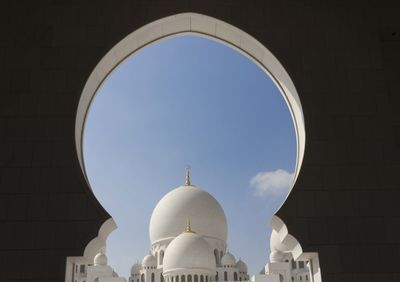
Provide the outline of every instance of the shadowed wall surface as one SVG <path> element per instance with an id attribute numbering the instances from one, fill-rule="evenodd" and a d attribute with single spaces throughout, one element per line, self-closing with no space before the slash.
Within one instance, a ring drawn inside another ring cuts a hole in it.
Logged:
<path id="1" fill-rule="evenodd" d="M 298 239 L 304 251 L 319 252 L 323 281 L 400 281 L 400 270 L 397 264 L 400 244 L 400 192 L 397 174 L 400 168 L 400 112 L 397 108 L 400 103 L 399 83 L 400 47 L 400 20 L 396 1 L 271 1 L 101 1 L 19 1 L 3 3 L 0 12 L 0 211 L 0 281 L 64 281 L 66 256 L 80 256 L 88 242 L 96 236 L 101 225 L 109 216 L 99 204 L 86 183 L 77 158 L 74 136 L 76 110 L 81 92 L 91 72 L 106 52 L 127 35 L 143 25 L 163 17 L 184 12 L 200 13 L 225 21 L 247 32 L 267 47 L 286 68 L 297 88 L 303 107 L 307 135 L 305 156 L 300 174 L 294 189 L 278 215 L 285 221 L 290 233 Z"/>

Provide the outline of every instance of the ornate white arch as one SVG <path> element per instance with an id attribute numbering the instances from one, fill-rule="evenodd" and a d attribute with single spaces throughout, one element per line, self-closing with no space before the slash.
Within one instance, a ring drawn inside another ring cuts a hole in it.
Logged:
<path id="1" fill-rule="evenodd" d="M 299 97 L 295 87 L 289 75 L 280 63 L 269 50 L 254 38 L 245 32 L 229 24 L 217 19 L 208 16 L 192 13 L 182 13 L 157 20 L 142 27 L 127 36 L 111 49 L 100 61 L 91 74 L 83 90 L 79 103 L 77 111 L 75 131 L 75 138 L 78 157 L 81 167 L 86 177 L 82 146 L 85 121 L 90 105 L 97 91 L 108 76 L 117 66 L 129 56 L 144 47 L 163 39 L 190 33 L 209 38 L 225 44 L 238 51 L 250 59 L 264 70 L 266 74 L 270 76 L 280 90 L 286 101 L 290 110 L 295 125 L 297 145 L 297 154 L 293 185 L 298 175 L 304 155 L 305 143 L 305 131 L 303 113 Z"/>
<path id="2" fill-rule="evenodd" d="M 98 235 L 89 242 L 85 248 L 83 256 L 72 257 L 67 257 L 66 264 L 66 270 L 65 281 L 68 282 L 72 281 L 72 277 L 73 267 L 74 264 L 89 264 L 93 263 L 94 258 L 96 254 L 97 254 L 101 251 L 106 252 L 106 240 L 110 233 L 118 227 L 112 218 L 110 218 L 104 222 L 100 228 Z"/>
<path id="3" fill-rule="evenodd" d="M 204 15 L 193 13 L 182 13 L 157 20 L 144 26 L 128 35 L 110 50 L 100 61 L 90 75 L 83 89 L 78 106 L 76 117 L 75 138 L 78 160 L 87 180 L 82 147 L 83 141 L 83 133 L 86 117 L 91 103 L 102 84 L 113 71 L 128 57 L 143 48 L 160 40 L 186 34 L 193 34 L 206 37 L 217 41 L 237 50 L 262 68 L 265 72 L 277 85 L 286 101 L 292 116 L 296 132 L 297 152 L 296 163 L 292 188 L 298 176 L 303 159 L 305 148 L 305 127 L 303 113 L 299 97 L 295 87 L 288 73 L 271 52 L 263 45 L 247 33 L 223 21 Z M 275 215 L 271 221 L 272 228 L 279 233 L 281 239 L 296 259 L 304 258 L 315 253 L 303 253 L 300 244 L 287 231 L 286 225 Z M 117 227 L 111 218 L 112 223 L 107 223 L 106 232 L 100 236 L 101 230 L 98 237 L 92 240 L 87 246 L 83 257 L 70 258 L 66 261 L 88 261 L 93 259 L 100 246 L 105 246 L 105 241 L 109 233 Z M 314 259 L 318 260 L 318 255 L 313 255 Z M 315 281 L 318 281 L 318 272 Z"/>
<path id="4" fill-rule="evenodd" d="M 289 234 L 287 226 L 285 224 L 278 216 L 274 215 L 270 221 L 270 225 L 272 228 L 271 242 L 270 243 L 271 252 L 279 252 L 283 254 L 291 253 L 292 258 L 296 261 L 306 261 L 310 262 L 310 273 L 312 276 L 312 282 L 321 282 L 322 280 L 321 271 L 319 261 L 319 257 L 317 252 L 303 252 L 302 248 L 300 244 L 295 237 Z"/>

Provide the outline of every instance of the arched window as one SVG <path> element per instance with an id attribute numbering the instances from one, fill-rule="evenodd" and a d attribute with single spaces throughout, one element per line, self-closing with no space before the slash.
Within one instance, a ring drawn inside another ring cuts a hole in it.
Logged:
<path id="1" fill-rule="evenodd" d="M 160 274 L 160 282 L 164 282 L 164 278 L 161 272 Z"/>
<path id="2" fill-rule="evenodd" d="M 176 281 L 174 282 L 179 282 L 179 276 L 176 276 Z"/>
<path id="3" fill-rule="evenodd" d="M 204 282 L 204 276 L 202 275 L 200 275 L 200 282 Z"/>
<path id="4" fill-rule="evenodd" d="M 300 276 L 300 281 L 302 281 L 302 276 Z"/>
<path id="5" fill-rule="evenodd" d="M 138 277 L 137 282 L 139 282 L 139 278 Z"/>
<path id="6" fill-rule="evenodd" d="M 223 256 L 223 252 L 221 251 L 220 251 L 220 256 L 221 260 Z"/>
<path id="7" fill-rule="evenodd" d="M 181 282 L 185 282 L 186 278 L 185 280 L 185 275 L 181 275 Z"/>
<path id="8" fill-rule="evenodd" d="M 234 281 L 238 281 L 238 277 L 237 272 L 234 272 Z"/>
<path id="9" fill-rule="evenodd" d="M 171 282 L 174 282 L 174 277 L 173 276 L 170 278 Z"/>
<path id="10" fill-rule="evenodd" d="M 188 275 L 187 279 L 188 281 L 186 282 L 192 282 L 192 275 Z"/>
<path id="11" fill-rule="evenodd" d="M 224 281 L 228 281 L 228 275 L 226 271 L 224 273 Z"/>
<path id="12" fill-rule="evenodd" d="M 216 272 L 215 280 L 218 281 L 219 277 L 218 276 L 218 272 Z"/>
<path id="13" fill-rule="evenodd" d="M 155 282 L 155 275 L 153 272 L 151 275 L 151 282 Z"/>
<path id="14" fill-rule="evenodd" d="M 239 281 L 242 281 L 242 278 L 240 276 Z"/>
<path id="15" fill-rule="evenodd" d="M 208 282 L 208 276 L 206 276 L 206 282 Z"/>
<path id="16" fill-rule="evenodd" d="M 164 252 L 162 249 L 159 254 L 159 265 L 163 265 L 163 262 Z"/>
<path id="17" fill-rule="evenodd" d="M 141 282 L 145 282 L 145 277 L 143 273 L 141 275 Z"/>
<path id="18" fill-rule="evenodd" d="M 198 274 L 194 275 L 194 282 L 198 282 L 198 275 L 196 275 Z"/>

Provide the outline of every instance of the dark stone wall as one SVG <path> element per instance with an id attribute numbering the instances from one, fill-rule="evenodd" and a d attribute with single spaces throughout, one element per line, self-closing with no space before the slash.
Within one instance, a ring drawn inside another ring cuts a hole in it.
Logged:
<path id="1" fill-rule="evenodd" d="M 286 223 L 290 232 L 301 242 L 304 251 L 319 251 L 324 282 L 338 281 L 345 282 L 400 281 L 400 270 L 398 264 L 400 237 L 400 193 L 398 176 L 400 169 L 400 68 L 400 22 L 398 1 L 324 1 L 320 0 L 212 1 L 140 1 L 114 0 L 82 1 L 46 0 L 27 1 L 2 1 L 0 11 L 0 264 L 0 281 L 64 281 L 66 256 L 81 256 L 86 244 L 97 235 L 99 227 L 109 216 L 96 200 L 86 183 L 77 159 L 74 140 L 74 123 L 79 96 L 90 73 L 104 54 L 125 36 L 145 24 L 165 16 L 183 12 L 194 12 L 209 15 L 237 26 L 256 38 L 274 53 L 288 71 L 297 87 L 303 105 L 307 135 L 305 160 L 294 190 L 278 214 Z"/>

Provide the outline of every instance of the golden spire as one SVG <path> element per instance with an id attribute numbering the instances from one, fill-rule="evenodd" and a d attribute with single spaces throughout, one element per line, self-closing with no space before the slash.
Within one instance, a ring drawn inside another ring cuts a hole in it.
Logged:
<path id="1" fill-rule="evenodd" d="M 186 166 L 186 173 L 185 182 L 185 186 L 191 186 L 190 177 L 190 166 Z"/>
<path id="2" fill-rule="evenodd" d="M 191 220 L 187 219 L 187 223 L 185 231 L 185 233 L 194 233 L 196 232 L 192 231 L 190 221 Z"/>

